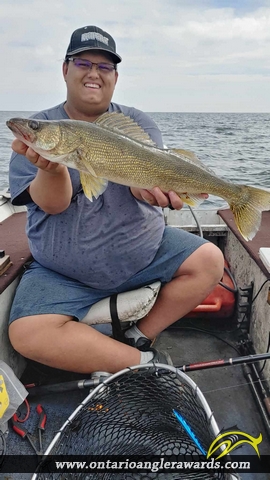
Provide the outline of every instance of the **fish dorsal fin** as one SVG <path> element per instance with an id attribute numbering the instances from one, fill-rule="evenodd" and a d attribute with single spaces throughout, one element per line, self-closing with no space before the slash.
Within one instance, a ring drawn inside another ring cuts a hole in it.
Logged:
<path id="1" fill-rule="evenodd" d="M 188 150 L 182 149 L 177 149 L 174 148 L 170 149 L 171 152 L 183 158 L 183 156 L 189 160 L 190 162 L 195 164 L 199 166 L 204 166 L 203 164 L 196 155 L 192 152 Z"/>
<path id="2" fill-rule="evenodd" d="M 182 149 L 175 149 L 173 148 L 169 150 L 170 153 L 179 157 L 182 159 L 186 160 L 195 165 L 212 174 L 216 175 L 215 172 L 208 167 L 192 152 L 188 150 Z"/>
<path id="3" fill-rule="evenodd" d="M 150 137 L 142 128 L 142 127 L 135 122 L 132 118 L 126 116 L 122 113 L 115 112 L 109 113 L 107 112 L 100 116 L 94 123 L 113 132 L 118 133 L 127 137 L 131 139 L 152 147 L 158 147 L 155 143 Z"/>

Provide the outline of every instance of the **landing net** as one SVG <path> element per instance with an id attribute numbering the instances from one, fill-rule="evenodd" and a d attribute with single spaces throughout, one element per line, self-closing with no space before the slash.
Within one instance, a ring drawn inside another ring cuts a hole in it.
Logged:
<path id="1" fill-rule="evenodd" d="M 159 457 L 164 456 L 168 459 L 175 460 L 179 457 L 187 456 L 187 461 L 193 457 L 205 461 L 206 457 L 201 452 L 206 451 L 218 434 L 219 430 L 209 406 L 197 385 L 185 374 L 174 367 L 156 364 L 155 366 L 147 364 L 123 370 L 107 378 L 104 383 L 95 388 L 69 418 L 55 437 L 46 452 L 45 456 L 74 455 L 73 459 L 80 460 L 80 455 L 94 457 L 96 461 L 101 460 L 108 456 L 121 456 L 121 460 L 138 456 L 141 460 L 149 460 L 151 456 Z M 84 480 L 101 479 L 105 480 L 158 479 L 232 479 L 231 474 L 211 471 L 188 472 L 179 470 L 175 473 L 153 472 L 111 472 L 58 473 L 52 472 L 46 459 L 40 466 L 37 472 L 31 480 Z M 190 429 L 189 433 L 174 413 L 178 411 Z"/>

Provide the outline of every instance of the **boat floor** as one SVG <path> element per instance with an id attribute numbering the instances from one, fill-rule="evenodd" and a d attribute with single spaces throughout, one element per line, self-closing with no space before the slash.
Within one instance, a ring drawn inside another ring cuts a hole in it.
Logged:
<path id="1" fill-rule="evenodd" d="M 241 365 L 192 372 L 188 374 L 200 388 L 209 404 L 220 429 L 236 429 L 257 437 L 262 432 L 263 440 L 259 447 L 260 455 L 267 455 L 270 451 L 270 442 L 260 415 L 258 411 L 251 391 L 243 374 Z M 196 362 L 207 361 L 237 357 L 237 353 L 230 344 L 236 346 L 237 334 L 235 325 L 225 319 L 207 320 L 188 319 L 178 322 L 161 334 L 156 343 L 157 348 L 169 351 L 175 366 L 185 365 Z M 26 424 L 30 432 L 36 431 L 37 419 L 34 406 L 41 402 L 47 413 L 47 423 L 43 438 L 43 446 L 47 448 L 55 434 L 80 402 L 89 394 L 88 390 L 77 390 L 71 392 L 46 395 L 42 398 L 36 397 L 30 400 L 32 408 L 30 417 Z M 39 380 L 49 383 L 73 379 L 74 375 L 43 367 L 38 364 L 29 363 L 22 380 L 26 383 Z M 13 455 L 35 455 L 28 441 L 20 437 L 10 430 L 7 439 L 7 453 Z M 33 474 L 14 474 L 0 473 L 0 479 L 5 480 L 30 480 Z M 270 478 L 269 473 L 241 473 L 241 478 L 245 480 L 266 480 Z M 241 448 L 233 451 L 231 455 L 254 455 L 254 450 L 251 445 L 243 444 Z M 34 443 L 38 446 L 38 437 L 34 438 Z M 85 376 L 74 376 L 78 378 L 85 378 Z"/>

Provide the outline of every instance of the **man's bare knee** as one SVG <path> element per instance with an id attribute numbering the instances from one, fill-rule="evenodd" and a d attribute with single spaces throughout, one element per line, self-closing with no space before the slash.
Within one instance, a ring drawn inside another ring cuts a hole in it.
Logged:
<path id="1" fill-rule="evenodd" d="M 221 279 L 223 275 L 224 267 L 224 258 L 222 253 L 220 249 L 213 244 L 214 243 L 209 242 L 209 243 L 204 244 L 192 253 L 176 272 L 175 276 L 184 275 L 202 276 L 210 281 L 214 284 L 218 283 Z"/>
<path id="2" fill-rule="evenodd" d="M 219 248 L 210 242 L 204 246 L 206 247 L 202 255 L 202 260 L 205 270 L 212 278 L 214 283 L 218 283 L 223 276 L 224 270 L 224 258 L 223 254 Z"/>
<path id="3" fill-rule="evenodd" d="M 29 354 L 33 353 L 41 347 L 43 342 L 44 345 L 50 337 L 51 339 L 54 333 L 54 332 L 62 326 L 68 321 L 72 320 L 72 318 L 64 315 L 50 315 L 42 314 L 44 315 L 39 315 L 19 318 L 11 323 L 9 327 L 9 339 L 14 349 L 24 356 L 29 357 Z"/>

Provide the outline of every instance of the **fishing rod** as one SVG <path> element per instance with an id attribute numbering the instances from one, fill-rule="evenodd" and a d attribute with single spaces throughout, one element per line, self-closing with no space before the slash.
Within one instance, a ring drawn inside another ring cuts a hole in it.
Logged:
<path id="1" fill-rule="evenodd" d="M 258 354 L 236 357 L 227 359 L 221 359 L 215 360 L 184 365 L 175 367 L 182 371 L 187 372 L 199 370 L 204 369 L 216 368 L 226 366 L 230 366 L 242 364 L 247 364 L 257 362 L 264 360 L 270 359 L 270 353 L 266 353 L 262 354 Z"/>
<path id="2" fill-rule="evenodd" d="M 54 384 L 47 384 L 47 385 L 35 383 L 25 385 L 25 388 L 28 389 L 30 397 L 47 394 L 56 393 L 60 393 L 80 389 L 89 389 L 95 387 L 104 381 L 109 376 L 101 376 L 100 377 L 77 380 Z M 270 359 L 270 353 L 266 353 L 264 354 L 259 354 L 249 355 L 226 359 L 221 359 L 178 366 L 176 368 L 184 372 L 208 369 L 243 364 L 247 364 L 257 362 L 264 360 Z"/>
<path id="3" fill-rule="evenodd" d="M 267 433 L 270 438 L 270 399 L 265 390 L 263 386 L 262 390 L 263 396 L 263 400 L 262 402 L 254 382 L 251 374 L 249 371 L 248 364 L 253 371 L 257 373 L 257 370 L 254 363 L 265 360 L 270 359 L 270 353 L 265 353 L 263 354 L 251 354 L 233 358 L 216 360 L 212 361 L 195 363 L 182 366 L 176 367 L 185 372 L 189 372 L 204 369 L 216 368 L 226 366 L 242 365 L 245 378 L 247 379 L 251 387 L 254 396 L 259 408 Z M 262 383 L 260 378 L 258 374 L 256 376 L 256 381 L 259 382 L 262 388 Z"/>

